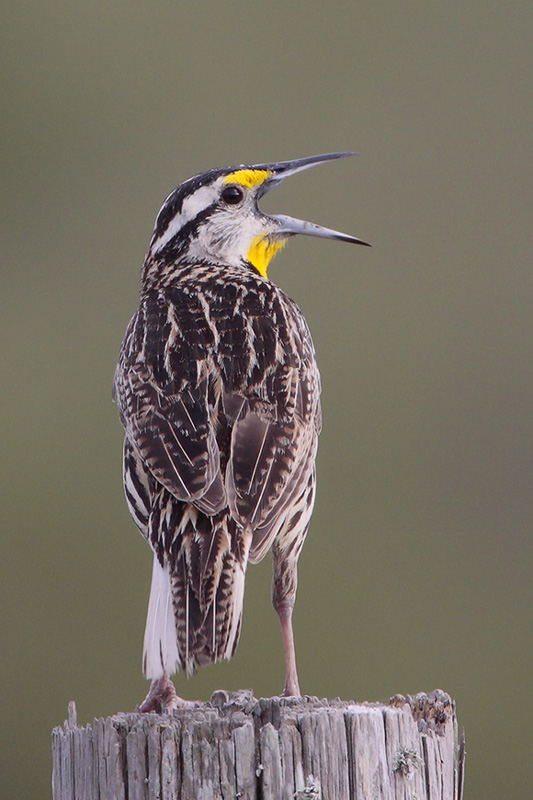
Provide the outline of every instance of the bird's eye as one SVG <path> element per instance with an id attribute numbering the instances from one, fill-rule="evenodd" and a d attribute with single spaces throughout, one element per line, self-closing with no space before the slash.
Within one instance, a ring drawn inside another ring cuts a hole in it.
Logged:
<path id="1" fill-rule="evenodd" d="M 239 203 L 243 200 L 244 194 L 243 190 L 239 187 L 235 185 L 229 185 L 222 191 L 221 196 L 223 201 L 227 204 L 231 205 L 235 205 Z"/>

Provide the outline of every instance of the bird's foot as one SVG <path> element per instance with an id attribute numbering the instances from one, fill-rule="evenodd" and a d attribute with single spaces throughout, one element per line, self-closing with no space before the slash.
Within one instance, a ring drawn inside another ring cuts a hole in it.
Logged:
<path id="1" fill-rule="evenodd" d="M 299 687 L 298 679 L 296 678 L 295 680 L 287 681 L 284 689 L 280 696 L 285 698 L 292 697 L 302 697 Z"/>
<path id="2" fill-rule="evenodd" d="M 195 703 L 184 699 L 177 695 L 174 685 L 169 676 L 165 673 L 162 677 L 153 680 L 148 694 L 143 702 L 137 707 L 137 711 L 143 713 L 148 713 L 153 711 L 157 713 L 162 713 L 166 711 L 171 711 L 176 708 L 183 708 L 194 707 Z"/>
<path id="3" fill-rule="evenodd" d="M 289 691 L 285 689 L 281 692 L 279 696 L 282 698 L 301 698 L 302 696 L 300 691 Z"/>

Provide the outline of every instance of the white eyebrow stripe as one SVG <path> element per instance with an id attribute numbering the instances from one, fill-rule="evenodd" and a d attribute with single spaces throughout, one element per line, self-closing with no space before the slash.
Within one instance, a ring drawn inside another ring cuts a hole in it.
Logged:
<path id="1" fill-rule="evenodd" d="M 215 184 L 201 187 L 183 201 L 182 208 L 180 212 L 176 214 L 160 237 L 155 241 L 152 247 L 152 252 L 156 253 L 162 249 L 179 231 L 183 226 L 192 220 L 205 208 L 206 208 L 214 202 L 218 194 L 218 188 Z"/>

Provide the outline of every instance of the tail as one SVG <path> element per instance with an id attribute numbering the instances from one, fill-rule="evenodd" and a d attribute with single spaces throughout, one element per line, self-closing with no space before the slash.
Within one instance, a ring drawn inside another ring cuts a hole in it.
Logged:
<path id="1" fill-rule="evenodd" d="M 162 677 L 163 673 L 172 674 L 177 670 L 179 662 L 174 611 L 172 601 L 170 576 L 168 564 L 161 566 L 158 557 L 154 552 L 151 589 L 145 630 L 143 656 L 143 670 L 145 677 L 152 679 Z"/>
<path id="2" fill-rule="evenodd" d="M 158 556 L 154 554 L 154 565 L 144 644 L 144 673 L 147 678 L 159 678 L 163 673 L 172 674 L 180 665 L 189 676 L 200 666 L 233 656 L 238 643 L 241 626 L 246 568 L 252 535 L 238 528 L 227 512 L 212 516 L 205 515 L 189 505 L 184 510 L 174 541 L 174 545 L 164 557 L 164 567 L 159 564 Z"/>

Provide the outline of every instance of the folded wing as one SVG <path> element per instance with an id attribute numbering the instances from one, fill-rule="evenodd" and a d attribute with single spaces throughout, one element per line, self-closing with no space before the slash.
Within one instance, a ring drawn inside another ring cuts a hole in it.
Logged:
<path id="1" fill-rule="evenodd" d="M 283 312 L 297 317 L 274 325 L 262 309 L 250 317 L 254 322 L 240 338 L 240 351 L 233 335 L 221 333 L 218 354 L 206 318 L 198 316 L 183 337 L 167 305 L 146 301 L 129 325 L 115 379 L 115 395 L 128 440 L 154 478 L 180 501 L 189 502 L 210 516 L 228 507 L 239 528 L 253 531 L 250 558 L 258 561 L 267 552 L 313 470 L 320 427 L 320 385 L 311 340 L 298 308 L 289 304 Z M 159 350 L 146 352 L 145 342 L 159 342 Z M 283 330 L 296 331 L 296 339 L 283 338 Z M 237 323 L 235 318 L 224 330 L 232 332 Z M 187 372 L 180 371 L 180 364 L 187 365 Z"/>

